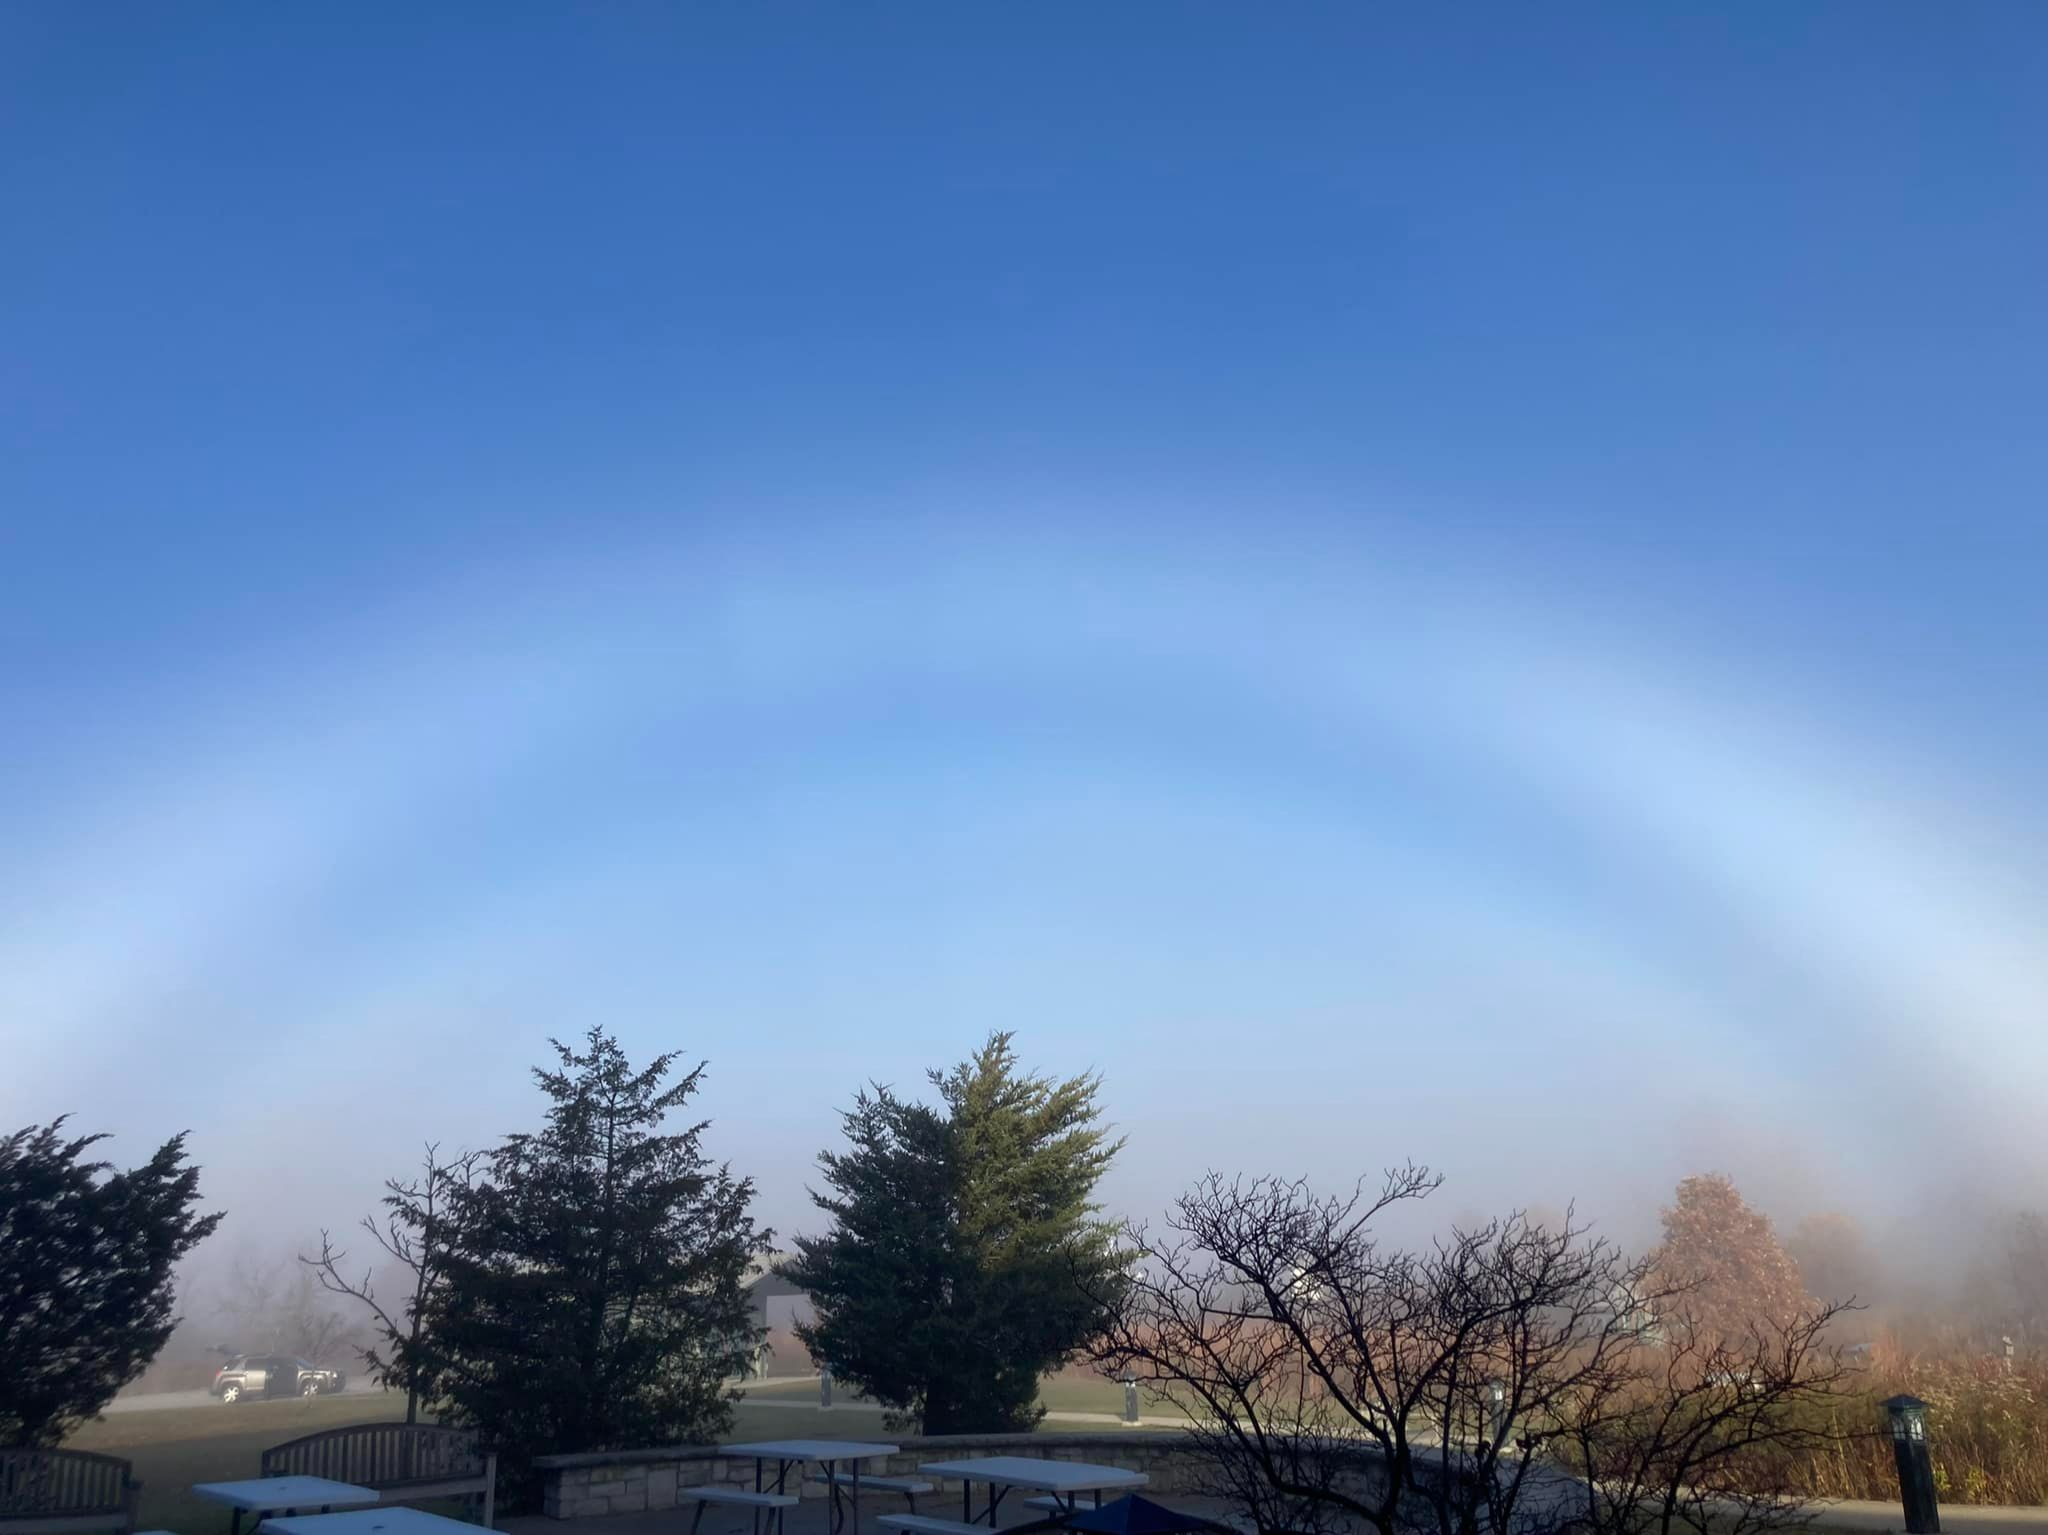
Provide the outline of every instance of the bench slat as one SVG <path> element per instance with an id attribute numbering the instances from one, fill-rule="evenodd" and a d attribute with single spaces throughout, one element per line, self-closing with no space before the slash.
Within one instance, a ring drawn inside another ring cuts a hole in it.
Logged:
<path id="1" fill-rule="evenodd" d="M 883 1515 L 875 1521 L 881 1527 L 902 1532 L 906 1535 L 991 1535 L 990 1526 L 936 1518 L 927 1515 Z"/>
<path id="2" fill-rule="evenodd" d="M 884 1475 L 874 1476 L 863 1475 L 858 1479 L 861 1488 L 917 1494 L 929 1493 L 935 1490 L 935 1484 L 917 1478 Z M 855 1484 L 852 1476 L 843 1472 L 832 1475 L 814 1472 L 806 1476 L 806 1481 L 834 1485 L 850 1489 Z"/>
<path id="3" fill-rule="evenodd" d="M 769 1508 L 788 1508 L 798 1506 L 800 1499 L 792 1494 L 759 1493 L 737 1489 L 708 1486 L 680 1488 L 677 1495 L 679 1500 Z"/>

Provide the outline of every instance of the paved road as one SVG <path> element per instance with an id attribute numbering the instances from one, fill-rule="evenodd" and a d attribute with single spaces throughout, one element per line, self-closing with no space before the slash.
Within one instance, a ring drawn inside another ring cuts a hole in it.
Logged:
<path id="1" fill-rule="evenodd" d="M 189 1408 L 211 1404 L 215 1400 L 204 1389 L 172 1392 L 156 1392 L 118 1397 L 104 1410 L 109 1414 Z M 382 1389 L 372 1379 L 356 1378 L 349 1381 L 343 1395 L 357 1395 Z M 764 1386 L 786 1384 L 795 1381 L 814 1381 L 818 1378 L 813 1375 L 768 1378 L 750 1383 Z M 791 1403 L 764 1403 L 759 1405 L 806 1405 L 801 1402 Z"/>
<path id="2" fill-rule="evenodd" d="M 155 1410 L 182 1409 L 214 1404 L 214 1398 L 204 1389 L 172 1392 L 159 1392 L 118 1397 L 104 1409 L 108 1415 Z M 366 1380 L 351 1380 L 342 1394 L 355 1395 L 382 1389 L 375 1382 Z"/>

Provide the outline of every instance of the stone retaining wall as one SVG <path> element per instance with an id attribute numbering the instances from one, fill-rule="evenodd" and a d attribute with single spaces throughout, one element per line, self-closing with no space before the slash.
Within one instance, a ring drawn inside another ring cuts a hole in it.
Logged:
<path id="1" fill-rule="evenodd" d="M 544 1514 L 555 1519 L 575 1519 L 674 1508 L 681 1488 L 716 1482 L 752 1487 L 753 1461 L 720 1455 L 714 1446 L 678 1446 L 656 1449 L 542 1457 L 535 1463 L 544 1476 Z M 898 1440 L 900 1453 L 862 1463 L 863 1474 L 909 1475 L 924 1462 L 973 1455 L 1008 1454 L 1110 1465 L 1147 1474 L 1151 1492 L 1191 1491 L 1196 1487 L 1200 1466 L 1187 1438 L 1176 1431 L 1072 1434 L 1053 1433 L 929 1436 Z M 828 1490 L 821 1484 L 803 1483 L 799 1495 L 823 1498 Z M 941 1480 L 937 1496 L 960 1490 L 957 1481 Z"/>

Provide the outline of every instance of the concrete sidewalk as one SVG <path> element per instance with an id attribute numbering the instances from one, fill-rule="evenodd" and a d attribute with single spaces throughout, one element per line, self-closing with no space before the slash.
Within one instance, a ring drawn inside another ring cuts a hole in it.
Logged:
<path id="1" fill-rule="evenodd" d="M 573 1520 L 556 1520 L 537 1514 L 498 1520 L 498 1529 L 508 1535 L 685 1535 L 696 1509 L 687 1507 Z M 829 1498 L 806 1496 L 798 1507 L 787 1510 L 786 1535 L 829 1535 Z M 706 1505 L 700 1535 L 753 1535 L 753 1514 L 747 1509 Z M 902 1496 L 874 1494 L 862 1498 L 860 1535 L 888 1535 L 875 1524 L 876 1515 L 908 1512 Z M 1147 1497 L 1166 1506 L 1222 1522 L 1231 1510 L 1216 1500 L 1190 1496 L 1146 1493 Z M 919 1512 L 949 1519 L 959 1518 L 959 1499 L 955 1497 L 919 1499 Z M 1010 1519 L 1008 1503 L 1004 1510 L 1006 1525 L 1021 1525 L 1035 1518 L 1022 1510 Z"/>
<path id="2" fill-rule="evenodd" d="M 1939 1511 L 1943 1531 L 1967 1535 L 1995 1535 L 2008 1531 L 2039 1535 L 2048 1531 L 2048 1507 L 1957 1505 L 1943 1505 Z M 1867 1531 L 1904 1531 L 1902 1506 L 1893 1503 L 1843 1500 L 1815 1503 L 1815 1526 L 1824 1529 Z"/>
<path id="3" fill-rule="evenodd" d="M 502 1519 L 499 1527 L 511 1535 L 683 1535 L 694 1510 L 683 1508 L 578 1520 L 554 1520 L 538 1515 Z M 2048 1535 L 2048 1508 L 1952 1505 L 1940 1509 L 1944 1535 Z M 1815 1529 L 1863 1532 L 1896 1532 L 1904 1530 L 1900 1506 L 1880 1502 L 1840 1501 L 1816 1505 Z M 828 1500 L 808 1497 L 788 1514 L 787 1535 L 827 1535 Z M 700 1535 L 753 1535 L 749 1512 L 741 1509 L 708 1507 Z M 1233 1522 L 1229 1505 L 1202 1497 L 1146 1493 L 1152 1500 L 1223 1523 Z M 877 1514 L 905 1511 L 903 1499 L 884 1494 L 863 1498 L 862 1535 L 881 1535 L 873 1521 Z M 940 1502 L 920 1501 L 942 1517 L 957 1517 L 956 1499 Z"/>

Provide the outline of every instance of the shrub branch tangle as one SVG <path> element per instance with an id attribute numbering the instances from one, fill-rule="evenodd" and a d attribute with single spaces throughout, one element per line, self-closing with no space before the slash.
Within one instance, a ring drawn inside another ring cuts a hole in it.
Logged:
<path id="1" fill-rule="evenodd" d="M 411 1179 L 387 1178 L 383 1221 L 366 1215 L 359 1224 L 391 1263 L 404 1272 L 403 1286 L 396 1296 L 380 1297 L 374 1272 L 366 1267 L 359 1277 L 350 1277 L 347 1251 L 336 1246 L 328 1230 L 321 1231 L 319 1256 L 300 1259 L 327 1292 L 355 1300 L 369 1309 L 378 1337 L 357 1350 L 370 1375 L 387 1388 L 406 1391 L 406 1423 L 416 1422 L 421 1400 L 433 1398 L 436 1372 L 426 1329 L 428 1311 L 445 1278 L 450 1255 L 462 1236 L 456 1221 L 477 1204 L 465 1198 L 474 1181 L 481 1154 L 467 1151 L 444 1161 L 437 1143 L 424 1147 L 420 1173 Z"/>
<path id="2" fill-rule="evenodd" d="M 1649 1262 L 1630 1260 L 1568 1217 L 1553 1229 L 1515 1214 L 1409 1252 L 1380 1242 L 1371 1228 L 1380 1217 L 1432 1194 L 1441 1181 L 1423 1167 L 1393 1170 L 1378 1191 L 1319 1198 L 1300 1182 L 1208 1178 L 1179 1200 L 1161 1241 L 1132 1229 L 1148 1257 L 1117 1303 L 1093 1357 L 1107 1372 L 1128 1373 L 1189 1416 L 1216 1469 L 1217 1491 L 1237 1501 L 1260 1531 L 1328 1531 L 1363 1525 L 1386 1535 L 1421 1527 L 1441 1535 L 1572 1529 L 1608 1534 L 1759 1527 L 1799 1517 L 1780 1463 L 1827 1434 L 1825 1404 L 1842 1368 L 1818 1341 L 1834 1310 L 1821 1307 L 1792 1327 L 1754 1335 L 1754 1348 L 1704 1341 L 1683 1320 L 1685 1291 L 1660 1287 Z"/>

